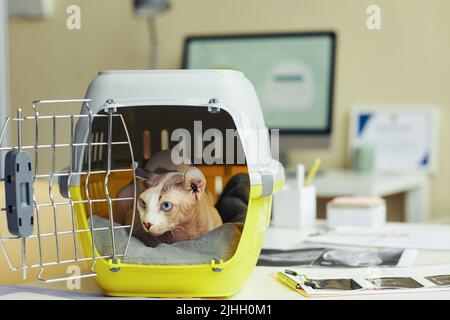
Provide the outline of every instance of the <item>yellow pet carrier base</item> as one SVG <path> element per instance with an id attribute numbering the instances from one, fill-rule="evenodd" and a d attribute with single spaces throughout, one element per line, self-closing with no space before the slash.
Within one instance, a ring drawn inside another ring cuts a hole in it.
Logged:
<path id="1" fill-rule="evenodd" d="M 106 295 L 115 296 L 146 297 L 150 296 L 159 297 L 225 297 L 233 295 L 238 291 L 253 269 L 258 259 L 262 244 L 264 231 L 270 222 L 271 197 L 262 197 L 250 198 L 249 209 L 241 238 L 237 250 L 233 258 L 227 261 L 217 263 L 211 260 L 211 264 L 197 265 L 151 266 L 123 264 L 119 261 L 115 264 L 110 260 L 102 259 L 96 260 L 94 269 L 97 274 L 95 280 L 103 289 Z M 88 228 L 87 212 L 84 205 L 76 206 L 79 228 Z M 83 232 L 79 237 L 85 252 L 92 252 L 91 235 Z M 75 200 L 83 200 L 79 187 L 72 187 L 71 192 Z M 251 195 L 261 195 L 261 187 L 251 187 Z M 117 273 L 110 270 L 121 269 Z"/>

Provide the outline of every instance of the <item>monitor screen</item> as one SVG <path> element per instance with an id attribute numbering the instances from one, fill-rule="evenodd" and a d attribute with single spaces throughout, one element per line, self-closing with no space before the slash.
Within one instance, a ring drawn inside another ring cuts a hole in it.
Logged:
<path id="1" fill-rule="evenodd" d="M 190 69 L 231 69 L 243 72 L 253 84 L 257 92 L 261 104 L 267 127 L 279 129 L 283 133 L 327 134 L 331 132 L 334 69 L 335 63 L 335 34 L 331 32 L 314 33 L 251 35 L 195 36 L 186 38 L 183 67 Z"/>

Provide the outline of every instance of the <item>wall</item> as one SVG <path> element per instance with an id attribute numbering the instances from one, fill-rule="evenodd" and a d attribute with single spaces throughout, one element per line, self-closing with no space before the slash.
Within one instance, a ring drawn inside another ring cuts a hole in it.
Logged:
<path id="1" fill-rule="evenodd" d="M 8 17 L 7 13 L 6 0 L 0 0 L 0 105 L 4 106 L 9 104 L 9 84 L 8 79 L 9 73 L 8 56 L 9 52 L 8 52 L 6 44 L 8 43 Z M 4 108 L 0 108 L 0 118 L 1 116 L 0 125 L 4 126 L 3 123 L 7 115 L 7 110 Z"/>
<path id="2" fill-rule="evenodd" d="M 336 0 L 175 0 L 171 11 L 160 18 L 157 23 L 161 37 L 160 59 L 162 68 L 176 68 L 180 66 L 183 38 L 188 34 L 269 32 L 320 30 L 336 30 L 339 38 L 335 104 L 334 131 L 331 150 L 298 151 L 292 154 L 293 160 L 311 163 L 314 157 L 320 156 L 326 168 L 340 168 L 346 166 L 347 119 L 350 108 L 356 104 L 436 104 L 442 106 L 442 125 L 440 129 L 440 169 L 432 179 L 432 209 L 434 217 L 450 215 L 450 199 L 447 195 L 450 176 L 450 152 L 445 142 L 450 133 L 450 126 L 447 121 L 450 117 L 450 91 L 447 87 L 450 69 L 450 43 L 447 32 L 450 28 L 450 21 L 446 16 L 450 8 L 450 2 L 446 0 Z M 12 107 L 25 106 L 31 101 L 40 98 L 69 98 L 82 97 L 90 80 L 94 78 L 99 69 L 137 69 L 146 68 L 148 64 L 148 35 L 145 22 L 135 19 L 132 14 L 131 1 L 117 0 L 57 0 L 55 4 L 55 15 L 49 19 L 29 21 L 13 21 L 10 26 Z M 69 4 L 79 4 L 82 10 L 82 31 L 68 31 L 65 26 L 66 15 L 65 10 Z M 378 4 L 382 10 L 382 31 L 369 31 L 366 27 L 366 9 L 369 4 Z"/>

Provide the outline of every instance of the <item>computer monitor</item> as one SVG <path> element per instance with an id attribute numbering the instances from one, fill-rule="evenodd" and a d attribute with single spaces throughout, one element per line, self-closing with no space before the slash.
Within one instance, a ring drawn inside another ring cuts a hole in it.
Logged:
<path id="1" fill-rule="evenodd" d="M 332 32 L 310 32 L 304 33 L 263 34 L 206 36 L 191 36 L 186 39 L 184 51 L 183 67 L 189 69 L 230 69 L 242 71 L 253 84 L 257 92 L 268 128 L 280 129 L 280 151 L 292 148 L 321 148 L 328 147 L 332 130 L 332 116 L 335 62 L 336 35 Z"/>

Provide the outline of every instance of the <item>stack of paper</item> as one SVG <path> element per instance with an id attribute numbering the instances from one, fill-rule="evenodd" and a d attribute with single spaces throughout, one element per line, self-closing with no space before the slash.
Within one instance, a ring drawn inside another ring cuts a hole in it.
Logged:
<path id="1" fill-rule="evenodd" d="M 306 239 L 307 242 L 326 244 L 371 247 L 409 248 L 431 250 L 450 250 L 450 227 L 446 226 L 430 226 L 426 228 L 421 227 L 415 228 L 411 227 L 404 231 L 400 228 L 390 227 L 379 231 L 363 230 L 356 228 L 342 228 L 323 233 L 310 235 Z"/>

